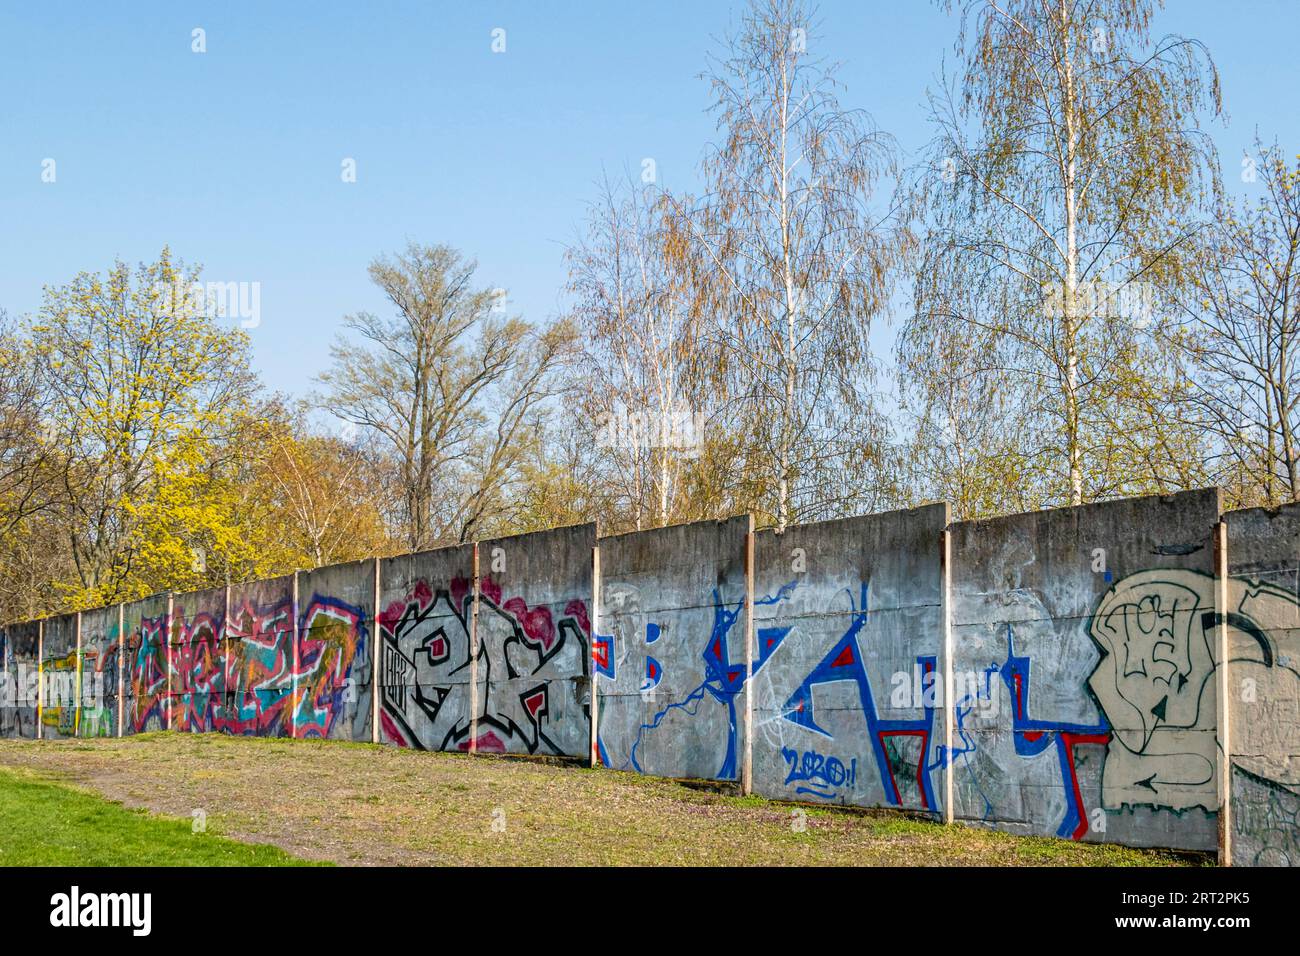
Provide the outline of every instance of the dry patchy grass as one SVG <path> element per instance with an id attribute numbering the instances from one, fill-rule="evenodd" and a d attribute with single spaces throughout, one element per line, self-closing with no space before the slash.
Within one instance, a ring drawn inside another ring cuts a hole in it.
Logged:
<path id="1" fill-rule="evenodd" d="M 186 818 L 201 808 L 215 832 L 242 841 L 274 844 L 299 857 L 355 865 L 1164 865 L 1186 862 L 1171 854 L 1036 838 L 1020 838 L 979 828 L 942 826 L 889 813 L 807 808 L 803 833 L 794 826 L 796 808 L 752 797 L 740 798 L 628 773 L 551 765 L 529 760 L 417 752 L 375 745 L 160 733 L 114 740 L 56 741 L 0 741 L 0 765 L 30 768 L 45 777 L 85 787 L 126 805 Z"/>

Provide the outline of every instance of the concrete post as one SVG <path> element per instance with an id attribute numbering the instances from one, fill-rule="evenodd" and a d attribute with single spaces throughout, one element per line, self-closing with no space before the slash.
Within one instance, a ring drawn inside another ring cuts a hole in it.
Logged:
<path id="1" fill-rule="evenodd" d="M 231 587 L 227 576 L 223 597 L 222 640 L 222 693 L 223 699 L 220 705 L 224 713 L 226 708 L 233 699 L 230 689 L 230 654 L 231 648 L 229 635 L 231 608 Z M 226 719 L 232 719 L 228 713 Z"/>
<path id="2" fill-rule="evenodd" d="M 600 632 L 601 580 L 600 549 L 598 545 L 593 548 L 592 557 L 592 611 L 590 623 L 591 631 L 591 642 L 588 665 L 590 673 L 590 741 L 589 766 L 593 768 L 600 766 L 599 750 L 599 724 L 598 720 L 599 704 L 599 688 L 595 657 L 595 643 Z"/>
<path id="3" fill-rule="evenodd" d="M 943 768 L 943 795 L 942 822 L 950 825 L 954 820 L 954 769 L 951 757 L 953 750 L 953 728 L 955 697 L 953 662 L 955 649 L 953 645 L 951 594 L 951 506 L 944 501 L 944 528 L 940 537 L 941 589 L 941 608 L 942 701 L 944 753 L 946 757 Z"/>
<path id="4" fill-rule="evenodd" d="M 165 646 L 167 672 L 166 685 L 166 699 L 164 703 L 162 717 L 163 729 L 172 730 L 171 714 L 172 710 L 171 701 L 173 682 L 175 670 L 172 648 L 172 630 L 174 626 L 174 593 L 168 590 L 167 597 L 167 609 L 165 625 L 162 636 Z"/>
<path id="5" fill-rule="evenodd" d="M 478 681 L 478 667 L 479 649 L 477 629 L 478 615 L 481 588 L 480 583 L 480 558 L 478 541 L 473 544 L 472 569 L 473 586 L 470 625 L 470 679 L 471 683 L 470 702 L 471 711 L 469 753 L 477 754 L 479 696 Z"/>
<path id="6" fill-rule="evenodd" d="M 1215 593 L 1215 656 L 1217 660 L 1216 677 L 1216 720 L 1218 744 L 1216 773 L 1218 794 L 1218 863 L 1222 866 L 1231 866 L 1232 845 L 1231 788 L 1230 663 L 1227 618 L 1229 608 L 1228 593 L 1228 551 L 1227 524 L 1221 519 L 1214 527 Z"/>
<path id="7" fill-rule="evenodd" d="M 73 703 L 74 713 L 74 738 L 79 736 L 79 730 L 82 695 L 82 611 L 77 611 L 76 615 L 74 665 L 74 699 Z"/>
<path id="8" fill-rule="evenodd" d="M 44 659 L 43 641 L 44 619 L 40 619 L 38 623 L 38 640 L 37 647 L 38 681 L 36 719 L 36 739 L 43 739 L 43 716 L 45 689 L 44 684 L 43 657 Z"/>
<path id="9" fill-rule="evenodd" d="M 753 695 L 752 690 L 754 642 L 755 638 L 754 621 L 755 570 L 755 523 L 753 514 L 749 514 L 744 544 L 745 608 L 744 643 L 745 681 L 742 689 L 743 699 L 743 736 L 741 774 L 741 795 L 748 795 L 752 792 L 753 724 Z"/>
<path id="10" fill-rule="evenodd" d="M 118 657 L 117 680 L 117 737 L 124 736 L 123 724 L 125 715 L 124 696 L 127 663 L 125 647 L 124 616 L 124 603 L 118 603 L 118 632 L 117 653 Z"/>
<path id="11" fill-rule="evenodd" d="M 373 586 L 371 627 L 372 633 L 371 672 L 372 743 L 380 743 L 379 727 L 380 683 L 382 676 L 382 646 L 378 618 L 381 596 L 380 558 L 373 558 Z"/>
<path id="12" fill-rule="evenodd" d="M 292 640 L 291 657 L 292 664 L 290 705 L 288 712 L 289 734 L 290 738 L 296 738 L 296 715 L 299 703 L 299 674 L 300 668 L 299 649 L 300 615 L 299 604 L 299 571 L 295 570 L 292 575 L 291 598 L 292 621 L 291 642 Z"/>

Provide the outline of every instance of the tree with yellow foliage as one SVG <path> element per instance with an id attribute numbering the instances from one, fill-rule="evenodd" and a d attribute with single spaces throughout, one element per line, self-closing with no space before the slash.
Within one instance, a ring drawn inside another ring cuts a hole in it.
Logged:
<path id="1" fill-rule="evenodd" d="M 195 294 L 200 272 L 175 259 L 165 247 L 157 261 L 132 268 L 119 260 L 104 274 L 82 272 L 67 285 L 46 289 L 44 303 L 30 329 L 30 347 L 49 393 L 43 432 L 45 445 L 58 457 L 60 528 L 73 571 L 63 586 L 69 606 L 89 607 L 135 597 L 175 584 L 177 566 L 204 567 L 208 558 L 185 542 L 207 540 L 219 551 L 233 540 L 226 529 L 238 517 L 224 513 L 216 501 L 198 492 L 213 475 L 215 451 L 229 445 L 233 412 L 247 404 L 255 389 L 245 333 L 209 316 L 203 296 Z"/>

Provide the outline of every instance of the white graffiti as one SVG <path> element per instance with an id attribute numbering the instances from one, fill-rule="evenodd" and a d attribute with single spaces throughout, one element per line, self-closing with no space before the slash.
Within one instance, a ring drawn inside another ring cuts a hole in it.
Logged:
<path id="1" fill-rule="evenodd" d="M 1234 764 L 1291 790 L 1300 784 L 1300 762 L 1290 757 L 1300 751 L 1300 673 L 1297 669 L 1296 629 L 1300 610 L 1294 594 L 1270 584 L 1239 578 L 1227 581 L 1224 609 L 1216 609 L 1213 576 L 1186 570 L 1149 570 L 1126 577 L 1105 594 L 1091 620 L 1090 634 L 1104 652 L 1088 683 L 1112 729 L 1103 772 L 1103 804 L 1109 809 L 1147 804 L 1177 810 L 1200 807 L 1213 812 L 1220 804 L 1217 769 L 1222 745 L 1217 720 L 1218 629 L 1221 622 L 1227 626 L 1230 667 L 1230 738 Z M 1285 711 L 1260 720 L 1257 708 Z"/>

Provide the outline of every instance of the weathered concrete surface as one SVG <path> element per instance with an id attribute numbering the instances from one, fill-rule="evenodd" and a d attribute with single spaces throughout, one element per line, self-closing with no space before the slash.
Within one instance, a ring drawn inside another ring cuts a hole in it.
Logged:
<path id="1" fill-rule="evenodd" d="M 1229 630 L 1229 733 L 1233 864 L 1300 866 L 1300 546 L 1300 505 L 1289 505 L 1275 511 L 1256 509 L 1226 512 L 1229 576 L 1227 619 Z"/>
<path id="2" fill-rule="evenodd" d="M 374 605 L 374 561 L 365 560 L 299 573 L 299 612 L 297 654 L 294 664 L 293 735 L 300 737 L 324 737 L 367 742 L 371 740 L 373 671 L 372 660 Z"/>
<path id="3" fill-rule="evenodd" d="M 77 723 L 77 735 L 83 737 L 113 737 L 118 735 L 119 722 L 118 711 L 122 645 L 119 630 L 119 608 L 115 605 L 82 613 L 81 632 L 79 713 Z"/>
<path id="4" fill-rule="evenodd" d="M 953 525 L 952 609 L 955 683 L 954 761 L 955 816 L 1020 832 L 1199 850 L 1215 848 L 1218 795 L 1215 774 L 1216 697 L 1209 648 L 1213 630 L 1214 527 L 1220 510 L 1217 491 L 1119 501 Z"/>
<path id="5" fill-rule="evenodd" d="M 24 622 L 8 625 L 4 630 L 4 696 L 0 700 L 0 734 L 11 737 L 34 739 L 37 735 L 37 707 L 39 684 L 39 622 Z"/>
<path id="6" fill-rule="evenodd" d="M 590 752 L 590 614 L 593 592 L 592 553 L 597 540 L 595 523 L 480 542 L 480 590 L 477 616 L 479 705 L 476 720 L 477 751 L 585 756 Z"/>
<path id="7" fill-rule="evenodd" d="M 380 700 L 380 741 L 428 750 L 469 750 L 476 693 L 471 678 L 470 632 L 473 610 L 474 544 L 384 559 L 380 564 L 380 595 L 378 621 Z"/>
<path id="8" fill-rule="evenodd" d="M 777 798 L 874 806 L 892 806 L 938 813 L 941 809 L 943 724 L 941 656 L 943 652 L 943 533 L 949 517 L 945 504 L 925 508 L 791 527 L 783 534 L 761 531 L 755 541 L 755 601 L 753 789 Z"/>
<path id="9" fill-rule="evenodd" d="M 697 523 L 601 538 L 601 610 L 594 646 L 598 694 L 598 751 L 602 765 L 670 777 L 738 780 L 742 761 L 745 664 L 745 545 L 750 518 L 740 517 L 726 521 Z"/>
<path id="10" fill-rule="evenodd" d="M 77 614 L 69 614 L 47 619 L 44 623 L 41 660 L 41 736 L 50 739 L 76 736 L 77 699 L 76 681 L 77 671 Z"/>
<path id="11" fill-rule="evenodd" d="M 293 602 L 293 575 L 231 587 L 227 637 L 226 699 L 217 727 L 227 733 L 252 736 L 291 736 L 289 711 L 292 688 L 296 614 Z"/>
<path id="12" fill-rule="evenodd" d="M 225 629 L 226 595 L 224 587 L 174 595 L 169 634 L 169 729 L 181 732 L 212 732 L 219 729 L 225 716 L 227 654 Z"/>

